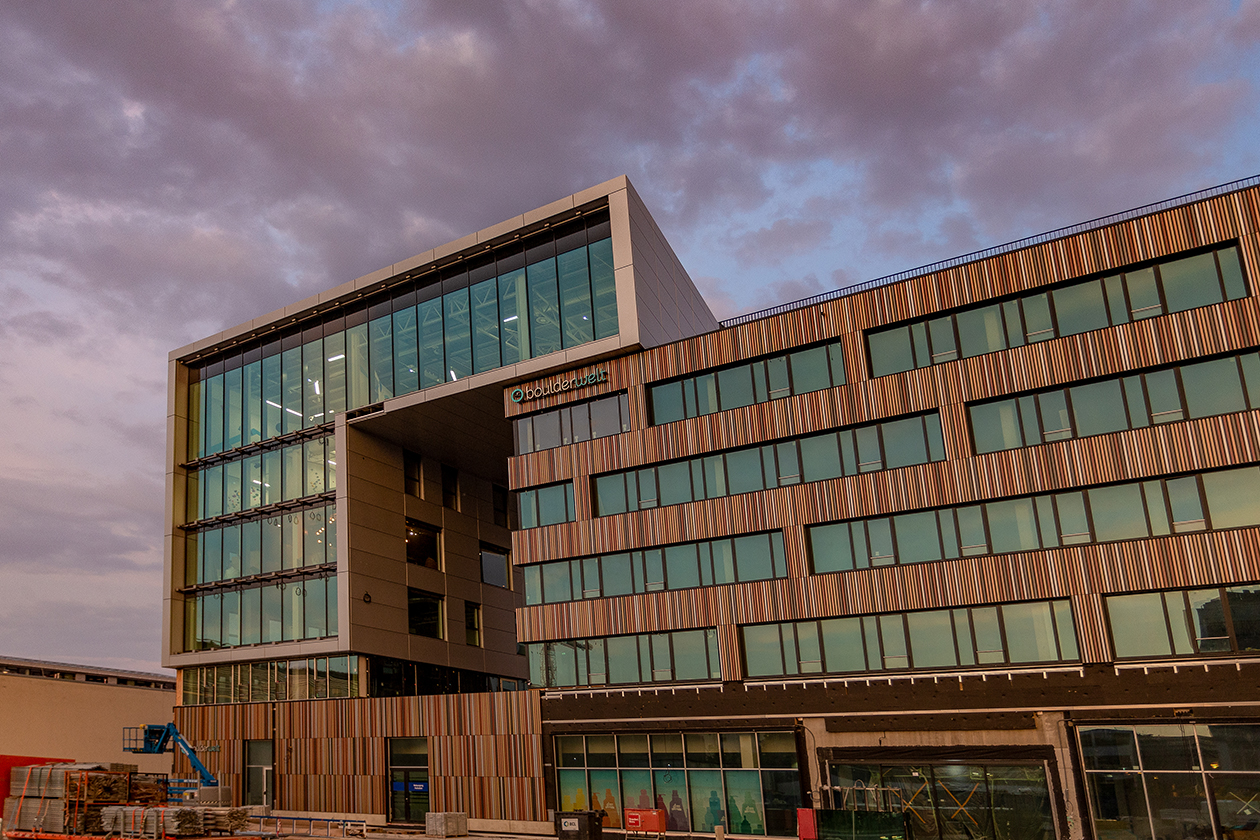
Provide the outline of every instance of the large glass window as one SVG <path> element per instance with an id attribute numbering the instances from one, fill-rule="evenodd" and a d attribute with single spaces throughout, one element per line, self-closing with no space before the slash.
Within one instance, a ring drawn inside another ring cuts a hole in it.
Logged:
<path id="1" fill-rule="evenodd" d="M 446 275 L 429 274 L 415 282 L 398 284 L 388 293 L 282 339 L 255 346 L 195 369 L 189 391 L 189 458 L 195 459 L 329 423 L 336 413 L 618 333 L 618 322 L 608 214 L 598 213 L 531 238 L 523 250 L 520 244 L 480 257 Z"/>
<path id="2" fill-rule="evenodd" d="M 194 473 L 188 489 L 188 509 L 193 520 L 200 520 L 325 493 L 336 488 L 336 455 L 333 437 L 328 436 L 267 451 L 201 469 Z"/>
<path id="3" fill-rule="evenodd" d="M 527 605 L 606 597 L 655 591 L 787 577 L 787 570 L 782 531 L 774 531 L 623 553 L 529 565 L 524 568 Z"/>
<path id="4" fill-rule="evenodd" d="M 240 522 L 188 534 L 185 539 L 185 587 L 248 578 L 268 572 L 336 563 L 336 518 L 335 505 L 316 507 L 279 516 Z"/>
<path id="5" fill-rule="evenodd" d="M 342 655 L 197 667 L 181 669 L 182 685 L 181 704 L 186 706 L 222 703 L 243 703 L 295 699 L 316 699 L 358 697 L 360 692 L 359 676 L 361 669 L 360 656 Z"/>
<path id="6" fill-rule="evenodd" d="M 938 315 L 898 326 L 871 330 L 866 337 L 871 375 L 877 377 L 1115 325 L 1245 297 L 1247 291 L 1236 246 L 1228 246 L 1203 254 L 1166 260 L 1157 264 L 1099 279 L 1074 280 L 1048 291 L 1031 292 L 1000 303 L 985 303 L 948 315 Z"/>
<path id="7" fill-rule="evenodd" d="M 1162 536 L 1172 533 L 1260 525 L 1260 467 L 1251 466 L 1194 475 L 1072 490 L 1064 492 L 810 526 L 806 532 L 814 574 L 898 564 L 915 563 L 1109 541 Z"/>
<path id="8" fill-rule="evenodd" d="M 231 588 L 189 593 L 185 597 L 185 650 L 204 650 L 265 643 L 337 636 L 336 600 L 337 596 L 336 576 L 324 573 L 316 574 L 304 570 L 285 575 L 279 582 L 262 581 L 246 582 Z"/>
<path id="9" fill-rule="evenodd" d="M 1068 601 L 1043 601 L 1025 603 L 745 626 L 741 627 L 746 673 L 750 679 L 805 675 L 915 669 L 948 669 L 981 665 L 1011 665 L 1080 660 Z"/>
<path id="10" fill-rule="evenodd" d="M 935 412 L 744 449 L 716 453 L 691 460 L 596 476 L 593 480 L 596 516 L 602 516 L 747 492 L 941 460 L 945 457 L 939 414 Z"/>
<path id="11" fill-rule="evenodd" d="M 1226 654 L 1260 650 L 1260 584 L 1243 584 L 1233 586 L 1109 596 L 1104 599 L 1114 652 L 1117 659 Z"/>
<path id="12" fill-rule="evenodd" d="M 1222 724 L 1189 721 L 1167 724 L 1088 724 L 1077 728 L 1091 816 L 1098 835 L 1106 831 L 1142 838 L 1231 838 L 1255 823 L 1260 793 L 1260 762 L 1255 745 L 1260 739 L 1260 727 L 1247 724 Z"/>
<path id="13" fill-rule="evenodd" d="M 514 422 L 517 455 L 622 433 L 630 430 L 630 408 L 627 394 L 619 394 L 581 403 L 568 405 L 537 414 L 517 418 Z"/>
<path id="14" fill-rule="evenodd" d="M 656 808 L 666 812 L 669 832 L 713 833 L 716 825 L 729 826 L 729 831 L 755 835 L 796 837 L 796 808 L 801 805 L 794 736 L 789 732 L 738 732 L 734 733 L 660 733 L 625 735 L 561 735 L 554 739 L 557 762 L 557 802 L 562 810 L 598 809 L 604 811 L 603 825 L 615 829 L 623 828 L 623 810 Z"/>
<path id="15" fill-rule="evenodd" d="M 669 682 L 681 681 L 690 682 L 720 679 L 716 629 L 698 629 L 665 633 L 545 642 L 527 645 L 530 664 L 530 683 L 541 688 Z"/>
<path id="16" fill-rule="evenodd" d="M 525 529 L 575 521 L 576 514 L 573 485 L 571 481 L 558 484 L 524 490 L 517 492 L 520 528 Z"/>
<path id="17" fill-rule="evenodd" d="M 656 425 L 767 401 L 842 385 L 846 383 L 841 344 L 838 340 L 830 343 L 724 368 L 698 375 L 649 386 L 651 423 Z"/>
<path id="18" fill-rule="evenodd" d="M 975 450 L 979 454 L 1178 421 L 1240 411 L 1260 406 L 1260 353 L 1250 353 L 1136 373 L 1059 389 L 1022 394 L 968 406 Z"/>

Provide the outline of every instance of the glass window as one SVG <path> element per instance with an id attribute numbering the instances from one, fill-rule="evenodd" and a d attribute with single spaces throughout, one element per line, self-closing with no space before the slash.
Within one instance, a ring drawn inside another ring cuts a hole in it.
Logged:
<path id="1" fill-rule="evenodd" d="M 1212 528 L 1229 528 L 1260 524 L 1260 468 L 1249 467 L 1240 469 L 1206 473 L 1202 477 Z"/>
<path id="2" fill-rule="evenodd" d="M 908 327 L 899 327 L 892 329 L 869 333 L 867 339 L 872 376 L 877 377 L 913 369 L 915 367 L 913 350 Z"/>
<path id="3" fill-rule="evenodd" d="M 593 340 L 595 336 L 592 306 L 590 277 L 586 247 L 581 247 L 561 254 L 557 258 L 557 267 L 561 317 L 563 325 L 563 343 L 565 347 L 572 347 Z"/>
<path id="4" fill-rule="evenodd" d="M 831 377 L 829 372 L 827 347 L 820 346 L 790 354 L 789 358 L 791 370 L 793 393 L 806 393 L 831 387 Z"/>
<path id="5" fill-rule="evenodd" d="M 657 425 L 684 419 L 684 409 L 681 382 L 672 382 L 650 387 L 650 398 L 653 424 Z"/>
<path id="6" fill-rule="evenodd" d="M 923 417 L 912 417 L 881 424 L 880 428 L 883 437 L 884 465 L 887 470 L 904 466 L 924 463 L 928 461 L 925 438 L 923 432 Z"/>
<path id="7" fill-rule="evenodd" d="M 481 579 L 483 583 L 505 588 L 510 588 L 510 576 L 509 553 L 506 549 L 497 548 L 483 545 L 480 551 Z"/>
<path id="8" fill-rule="evenodd" d="M 1018 499 L 1002 502 L 990 503 L 986 505 L 992 552 L 996 554 L 1015 551 L 1033 550 L 1041 547 L 1040 543 L 1032 499 Z"/>
<path id="9" fill-rule="evenodd" d="M 620 407 L 620 401 L 618 396 L 594 401 L 589 404 L 591 431 L 592 438 L 600 438 L 621 433 L 624 430 L 628 430 L 622 422 Z"/>
<path id="10" fill-rule="evenodd" d="M 784 674 L 784 654 L 780 636 L 779 624 L 743 627 L 744 646 L 747 669 L 747 675 L 751 677 L 779 676 Z"/>
<path id="11" fill-rule="evenodd" d="M 540 356 L 562 349 L 561 328 L 555 259 L 551 258 L 531 264 L 526 267 L 530 315 L 532 319 L 532 356 Z"/>
<path id="12" fill-rule="evenodd" d="M 946 610 L 911 613 L 906 616 L 913 665 L 917 668 L 954 667 L 958 664 L 954 643 L 950 611 Z"/>
<path id="13" fill-rule="evenodd" d="M 1159 592 L 1133 595 L 1115 596 L 1105 599 L 1115 653 L 1118 658 L 1153 656 L 1169 656 L 1172 652 L 1166 622 L 1163 600 Z"/>
<path id="14" fill-rule="evenodd" d="M 1008 659 L 1011 663 L 1055 661 L 1059 659 L 1050 604 L 1042 602 L 1004 605 L 1002 611 L 1007 643 Z"/>
<path id="15" fill-rule="evenodd" d="M 1090 489 L 1088 493 L 1091 512 L 1093 516 L 1095 539 L 1100 542 L 1144 537 L 1149 536 L 1145 507 L 1140 484 L 1130 484 Z"/>
<path id="16" fill-rule="evenodd" d="M 1120 380 L 1114 379 L 1074 387 L 1070 389 L 1076 436 L 1089 436 L 1127 429 L 1128 425 L 1125 402 L 1122 391 Z"/>
<path id="17" fill-rule="evenodd" d="M 1068 336 L 1109 326 L 1109 317 L 1103 294 L 1101 281 L 1094 280 L 1054 290 L 1051 295 L 1060 336 Z"/>
<path id="18" fill-rule="evenodd" d="M 998 350 L 1005 349 L 1005 335 L 999 306 L 991 305 L 958 313 L 956 319 L 963 357 L 970 357 Z"/>
<path id="19" fill-rule="evenodd" d="M 1164 294 L 1170 312 L 1177 312 L 1221 302 L 1223 298 L 1214 255 L 1208 253 L 1160 264 L 1159 268 Z"/>
<path id="20" fill-rule="evenodd" d="M 841 467 L 836 434 L 827 434 L 803 438 L 799 441 L 801 458 L 804 468 L 803 480 L 809 482 L 839 477 L 843 474 Z"/>
<path id="21" fill-rule="evenodd" d="M 941 543 L 936 514 L 933 510 L 919 513 L 903 514 L 892 518 L 895 529 L 897 545 L 897 562 L 908 563 L 924 562 L 942 559 Z"/>
<path id="22" fill-rule="evenodd" d="M 1247 404 L 1237 362 L 1234 356 L 1185 366 L 1181 376 L 1189 417 L 1193 419 L 1246 410 Z"/>
<path id="23" fill-rule="evenodd" d="M 409 587 L 408 596 L 409 633 L 439 639 L 443 638 L 442 596 Z"/>
<path id="24" fill-rule="evenodd" d="M 718 392 L 720 396 L 720 404 L 723 411 L 750 405 L 754 403 L 752 372 L 750 366 L 741 366 L 718 371 L 717 376 Z"/>
<path id="25" fill-rule="evenodd" d="M 981 454 L 1024 446 L 1015 400 L 1007 400 L 970 406 L 969 411 L 976 454 Z"/>
<path id="26" fill-rule="evenodd" d="M 499 327 L 500 323 L 496 280 L 492 278 L 472 285 L 470 289 L 472 326 L 472 351 L 474 372 L 482 372 L 501 366 L 501 351 Z"/>

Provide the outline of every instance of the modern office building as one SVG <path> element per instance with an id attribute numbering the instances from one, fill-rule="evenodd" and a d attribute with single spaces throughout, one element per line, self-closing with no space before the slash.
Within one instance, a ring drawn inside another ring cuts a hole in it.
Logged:
<path id="1" fill-rule="evenodd" d="M 905 814 L 916 838 L 1249 838 L 1260 812 L 1260 449 L 1260 178 L 1185 197 L 718 324 L 626 179 L 606 183 L 174 352 L 171 359 L 166 663 L 181 674 L 180 728 L 218 749 L 211 766 L 253 800 L 287 811 L 361 814 L 377 821 L 416 822 L 426 810 L 467 810 L 475 828 L 538 830 L 553 810 L 603 809 L 614 831 L 627 807 L 664 807 L 676 833 L 796 836 L 798 808 L 880 807 Z"/>

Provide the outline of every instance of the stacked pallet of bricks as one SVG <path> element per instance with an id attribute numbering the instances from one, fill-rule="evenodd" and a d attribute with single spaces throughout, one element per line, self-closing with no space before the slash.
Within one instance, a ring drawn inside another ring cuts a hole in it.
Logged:
<path id="1" fill-rule="evenodd" d="M 103 817 L 103 810 L 135 802 L 150 805 L 164 805 L 167 794 L 167 781 L 165 775 L 134 773 L 130 769 L 107 769 L 95 764 L 53 764 L 18 767 L 12 771 L 9 794 L 4 803 L 3 820 L 7 829 L 79 834 L 104 834 L 107 830 Z"/>

